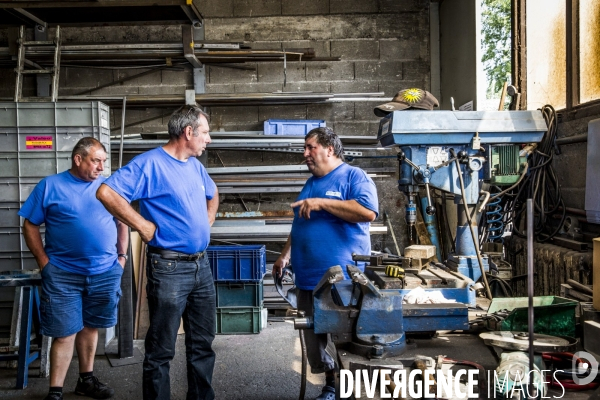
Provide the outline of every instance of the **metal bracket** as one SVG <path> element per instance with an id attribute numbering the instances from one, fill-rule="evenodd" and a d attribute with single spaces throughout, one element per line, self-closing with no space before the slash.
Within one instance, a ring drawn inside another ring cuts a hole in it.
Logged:
<path id="1" fill-rule="evenodd" d="M 195 68 L 201 68 L 202 64 L 196 57 L 194 51 L 194 42 L 193 31 L 194 29 L 192 25 L 182 26 L 182 38 L 183 50 L 184 56 L 189 63 Z"/>

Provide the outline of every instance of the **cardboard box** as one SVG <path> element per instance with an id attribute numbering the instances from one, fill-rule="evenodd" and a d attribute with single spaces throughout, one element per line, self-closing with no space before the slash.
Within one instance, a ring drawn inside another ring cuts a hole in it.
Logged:
<path id="1" fill-rule="evenodd" d="M 596 310 L 600 310 L 600 238 L 595 238 L 593 241 L 593 305 Z"/>

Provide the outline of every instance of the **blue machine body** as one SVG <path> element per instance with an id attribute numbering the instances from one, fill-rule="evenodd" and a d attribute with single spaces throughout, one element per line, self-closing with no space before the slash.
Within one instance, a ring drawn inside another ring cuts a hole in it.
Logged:
<path id="1" fill-rule="evenodd" d="M 381 289 L 356 267 L 349 265 L 347 271 L 352 280 L 345 280 L 340 266 L 331 267 L 314 290 L 314 314 L 309 323 L 317 334 L 330 333 L 337 346 L 344 346 L 352 353 L 371 358 L 383 358 L 400 354 L 406 349 L 406 333 L 468 329 L 468 306 L 474 307 L 476 303 L 475 281 L 482 277 L 475 246 L 479 239 L 473 237 L 465 215 L 470 214 L 481 198 L 481 171 L 488 159 L 483 144 L 496 145 L 534 143 L 540 141 L 548 128 L 540 111 L 468 112 L 406 110 L 393 112 L 381 119 L 378 136 L 382 146 L 399 146 L 401 150 L 399 189 L 409 194 L 409 200 L 414 198 L 421 186 L 425 186 L 429 203 L 429 186 L 454 194 L 458 212 L 458 224 L 456 234 L 455 253 L 450 255 L 445 265 L 425 267 L 427 272 L 440 278 L 440 268 L 453 279 L 452 285 L 431 283 L 421 284 L 422 290 L 439 292 L 447 299 L 454 299 L 457 303 L 431 304 L 404 304 L 403 299 L 413 288 L 393 289 Z M 415 204 L 411 202 L 407 220 L 417 220 L 409 213 L 416 212 Z M 488 270 L 487 256 L 483 255 L 483 269 Z M 465 194 L 463 198 L 459 177 L 463 178 Z"/>
<path id="2" fill-rule="evenodd" d="M 419 185 L 427 184 L 438 189 L 454 194 L 457 206 L 468 210 L 478 203 L 481 196 L 481 171 L 488 156 L 482 149 L 482 145 L 516 144 L 535 143 L 540 141 L 547 130 L 547 125 L 540 111 L 432 111 L 411 110 L 392 112 L 380 121 L 378 137 L 383 146 L 399 146 L 410 163 L 404 162 L 400 167 L 399 189 L 406 192 L 414 192 Z M 460 273 L 476 281 L 481 276 L 470 226 L 464 221 L 457 226 L 455 242 L 455 253 L 449 256 L 449 262 Z M 460 164 L 460 174 L 463 178 L 465 193 L 465 200 L 463 203 L 458 171 L 455 162 L 446 163 L 453 155 L 461 153 L 465 156 Z M 487 257 L 483 256 L 484 271 L 489 269 Z"/>
<path id="3" fill-rule="evenodd" d="M 406 350 L 406 332 L 433 332 L 439 330 L 461 330 L 468 329 L 468 308 L 464 303 L 432 304 L 403 304 L 403 297 L 409 291 L 392 289 L 382 290 L 378 288 L 356 267 L 349 265 L 346 270 L 353 280 L 344 280 L 341 266 L 331 267 L 314 291 L 314 305 L 313 328 L 316 334 L 330 333 L 337 344 L 345 343 L 351 352 L 370 358 L 379 358 L 398 355 Z"/>

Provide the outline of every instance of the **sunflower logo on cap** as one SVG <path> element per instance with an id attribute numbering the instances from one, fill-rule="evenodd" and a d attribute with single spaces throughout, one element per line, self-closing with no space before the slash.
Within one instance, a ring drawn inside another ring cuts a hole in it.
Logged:
<path id="1" fill-rule="evenodd" d="M 422 99 L 423 95 L 423 91 L 419 89 L 415 88 L 409 88 L 411 89 L 406 89 L 402 94 L 402 99 L 407 102 L 410 103 L 416 103 Z"/>
<path id="2" fill-rule="evenodd" d="M 411 109 L 432 110 L 436 107 L 440 107 L 436 98 L 430 92 L 417 88 L 410 88 L 399 91 L 393 98 L 392 101 L 378 106 L 373 109 L 376 116 L 383 117 L 390 113 L 390 112 Z"/>

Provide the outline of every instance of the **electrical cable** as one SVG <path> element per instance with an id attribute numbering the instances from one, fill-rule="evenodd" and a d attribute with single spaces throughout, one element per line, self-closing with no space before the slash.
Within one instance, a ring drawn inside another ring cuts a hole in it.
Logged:
<path id="1" fill-rule="evenodd" d="M 513 223 L 513 232 L 520 237 L 525 237 L 526 233 L 519 230 L 518 224 L 525 214 L 525 203 L 527 198 L 532 198 L 534 202 L 535 222 L 534 227 L 535 237 L 538 242 L 545 242 L 551 239 L 560 231 L 566 216 L 566 209 L 557 176 L 554 170 L 552 163 L 554 156 L 560 154 L 556 143 L 558 126 L 557 125 L 557 115 L 555 109 L 550 105 L 545 105 L 541 111 L 548 128 L 541 141 L 528 160 L 529 170 L 527 178 L 522 180 L 517 189 L 510 219 Z M 552 223 L 552 215 L 561 209 L 561 220 L 555 228 Z"/>

